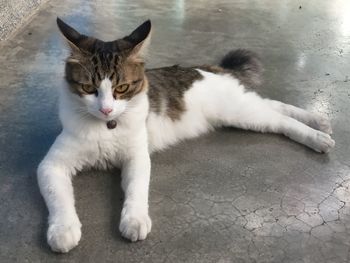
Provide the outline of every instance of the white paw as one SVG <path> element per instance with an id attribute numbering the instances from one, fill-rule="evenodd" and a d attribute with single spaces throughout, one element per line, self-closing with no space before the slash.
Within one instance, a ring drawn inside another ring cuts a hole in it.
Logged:
<path id="1" fill-rule="evenodd" d="M 318 114 L 315 114 L 315 125 L 314 125 L 316 129 L 330 135 L 332 134 L 332 129 L 330 121 L 328 118 Z"/>
<path id="2" fill-rule="evenodd" d="M 79 241 L 81 237 L 81 225 L 79 222 L 74 224 L 66 225 L 53 224 L 49 226 L 47 234 L 47 239 L 48 243 L 53 251 L 62 253 L 66 253 L 76 246 L 77 246 Z"/>
<path id="3" fill-rule="evenodd" d="M 150 233 L 152 224 L 150 218 L 147 213 L 135 213 L 131 212 L 124 208 L 122 212 L 120 225 L 119 229 L 123 237 L 127 238 L 133 242 L 146 239 L 148 233 Z"/>
<path id="4" fill-rule="evenodd" d="M 314 142 L 314 146 L 313 148 L 317 151 L 323 153 L 328 153 L 335 145 L 335 141 L 327 134 L 323 132 L 319 132 L 319 130 L 316 134 L 316 137 Z"/>

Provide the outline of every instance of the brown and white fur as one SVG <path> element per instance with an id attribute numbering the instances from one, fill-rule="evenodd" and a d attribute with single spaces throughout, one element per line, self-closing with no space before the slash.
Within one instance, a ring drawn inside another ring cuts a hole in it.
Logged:
<path id="1" fill-rule="evenodd" d="M 148 211 L 148 196 L 150 176 L 150 153 L 164 148 L 182 140 L 198 136 L 220 126 L 231 126 L 261 132 L 280 133 L 319 152 L 327 152 L 335 145 L 331 137 L 331 126 L 326 118 L 280 102 L 262 98 L 249 88 L 258 84 L 260 80 L 261 66 L 259 61 L 251 52 L 243 50 L 232 51 L 224 57 L 219 66 L 202 66 L 187 68 L 177 66 L 148 70 L 144 70 L 143 54 L 149 40 L 151 28 L 150 21 L 146 21 L 128 36 L 112 42 L 106 42 L 82 35 L 59 19 L 57 19 L 58 26 L 70 45 L 71 53 L 66 62 L 66 77 L 68 88 L 61 88 L 59 113 L 63 129 L 38 168 L 38 182 L 49 211 L 47 239 L 53 251 L 67 252 L 77 245 L 81 237 L 81 226 L 75 207 L 72 184 L 72 179 L 81 169 L 92 167 L 103 169 L 111 167 L 122 167 L 122 187 L 125 193 L 125 200 L 122 211 L 119 230 L 124 237 L 132 241 L 143 240 L 151 230 L 151 221 Z M 116 128 L 108 129 L 106 123 L 114 119 L 117 124 Z"/>

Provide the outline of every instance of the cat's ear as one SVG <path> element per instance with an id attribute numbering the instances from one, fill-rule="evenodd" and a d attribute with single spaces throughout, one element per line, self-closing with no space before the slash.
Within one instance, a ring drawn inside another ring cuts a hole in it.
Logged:
<path id="1" fill-rule="evenodd" d="M 86 36 L 81 34 L 76 30 L 64 22 L 58 17 L 57 18 L 57 24 L 60 31 L 65 38 L 67 42 L 71 48 L 73 52 L 89 51 L 89 47 L 88 46 L 89 40 L 88 42 L 89 37 Z"/>
<path id="2" fill-rule="evenodd" d="M 137 58 L 143 58 L 145 55 L 150 42 L 151 36 L 151 21 L 147 20 L 137 28 L 129 35 L 123 38 L 132 44 L 132 48 L 129 54 L 129 56 Z"/>

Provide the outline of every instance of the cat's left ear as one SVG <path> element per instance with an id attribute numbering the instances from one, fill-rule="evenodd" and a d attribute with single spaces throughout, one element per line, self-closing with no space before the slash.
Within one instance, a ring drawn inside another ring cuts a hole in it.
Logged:
<path id="1" fill-rule="evenodd" d="M 58 17 L 57 18 L 57 24 L 59 29 L 64 37 L 71 48 L 72 52 L 77 53 L 87 53 L 91 52 L 92 47 L 95 40 L 92 38 L 79 33 L 79 32 L 72 27 L 67 24 Z"/>
<path id="2" fill-rule="evenodd" d="M 147 20 L 137 28 L 129 35 L 123 38 L 125 40 L 132 44 L 132 48 L 129 54 L 130 57 L 139 58 L 143 58 L 145 55 L 150 42 L 151 36 L 151 21 Z"/>

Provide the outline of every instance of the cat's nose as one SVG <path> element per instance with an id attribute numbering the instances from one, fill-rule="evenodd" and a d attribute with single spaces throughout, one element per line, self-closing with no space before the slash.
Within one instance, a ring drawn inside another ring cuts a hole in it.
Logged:
<path id="1" fill-rule="evenodd" d="M 104 114 L 104 115 L 108 116 L 110 112 L 111 113 L 113 110 L 110 108 L 101 108 L 98 110 Z"/>

